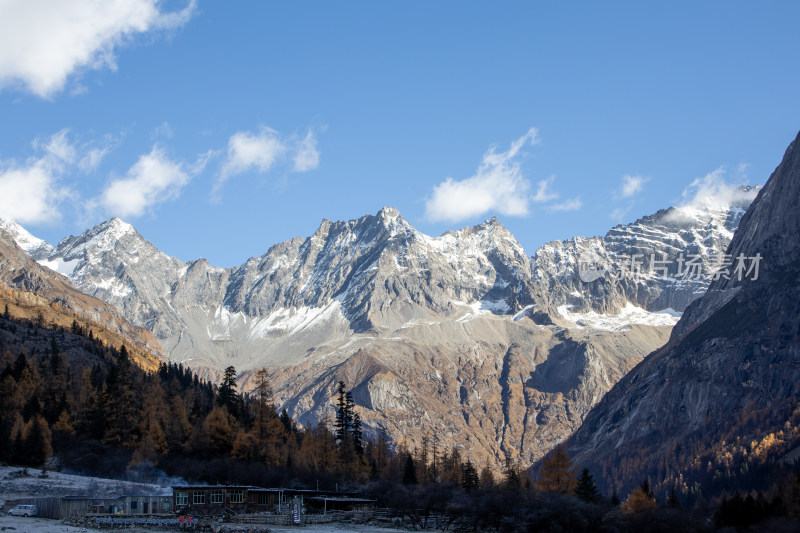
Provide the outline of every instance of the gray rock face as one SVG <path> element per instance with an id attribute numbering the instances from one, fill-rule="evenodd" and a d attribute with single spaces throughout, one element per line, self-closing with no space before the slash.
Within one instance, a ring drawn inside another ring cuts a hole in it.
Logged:
<path id="1" fill-rule="evenodd" d="M 273 246 L 266 254 L 231 269 L 215 268 L 202 259 L 185 264 L 158 251 L 129 225 L 115 218 L 80 235 L 64 239 L 44 262 L 69 276 L 81 290 L 112 303 L 132 321 L 153 331 L 172 360 L 181 361 L 214 380 L 227 365 L 235 365 L 245 390 L 256 368 L 273 368 L 273 385 L 280 404 L 306 425 L 333 414 L 331 398 L 338 379 L 348 383 L 368 431 L 383 431 L 397 443 L 415 447 L 426 434 L 440 437 L 442 444 L 460 446 L 475 460 L 501 463 L 506 456 L 530 463 L 579 426 L 588 410 L 646 354 L 665 343 L 678 313 L 652 313 L 669 307 L 679 312 L 704 288 L 708 278 L 685 284 L 660 280 L 653 276 L 627 277 L 609 273 L 587 283 L 578 274 L 578 259 L 589 249 L 612 263 L 632 254 L 666 253 L 670 258 L 695 249 L 703 255 L 725 247 L 739 215 L 736 205 L 681 218 L 672 209 L 611 230 L 605 237 L 548 243 L 531 260 L 510 232 L 495 219 L 435 238 L 419 233 L 392 208 L 348 222 L 324 221 L 312 237 L 295 239 Z"/>
<path id="2" fill-rule="evenodd" d="M 800 245 L 800 134 L 787 150 L 783 160 L 745 214 L 726 252 L 733 257 L 762 257 L 758 274 L 754 271 L 740 277 L 732 272 L 713 281 L 706 295 L 691 304 L 673 332 L 669 343 L 649 356 L 618 383 L 591 412 L 568 444 L 577 462 L 605 475 L 606 481 L 623 493 L 648 476 L 652 486 L 666 490 L 673 486 L 680 489 L 716 470 L 737 469 L 736 461 L 762 461 L 780 456 L 800 444 L 796 407 L 800 394 Z"/>
<path id="3" fill-rule="evenodd" d="M 581 237 L 548 243 L 538 250 L 533 259 L 533 277 L 551 307 L 567 304 L 574 310 L 616 314 L 629 303 L 651 311 L 670 309 L 680 312 L 704 293 L 720 264 L 734 231 L 746 209 L 758 191 L 758 187 L 740 187 L 731 202 L 722 204 L 697 203 L 663 210 L 630 224 L 614 226 L 604 237 L 585 238 Z M 598 277 L 581 275 L 580 260 L 594 259 L 604 273 Z"/>

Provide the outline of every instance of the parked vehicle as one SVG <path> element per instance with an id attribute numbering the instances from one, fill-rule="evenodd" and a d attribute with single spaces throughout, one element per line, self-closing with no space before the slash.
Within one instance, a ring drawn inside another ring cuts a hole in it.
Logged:
<path id="1" fill-rule="evenodd" d="M 21 516 L 27 517 L 32 516 L 38 516 L 38 508 L 34 505 L 17 505 L 8 511 L 8 515 Z"/>

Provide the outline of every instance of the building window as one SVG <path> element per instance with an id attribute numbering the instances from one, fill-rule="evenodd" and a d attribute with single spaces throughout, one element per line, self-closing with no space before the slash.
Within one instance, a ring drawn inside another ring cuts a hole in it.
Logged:
<path id="1" fill-rule="evenodd" d="M 271 503 L 271 494 L 269 493 L 265 493 L 262 492 L 258 493 L 258 505 L 270 505 Z"/>
<path id="2" fill-rule="evenodd" d="M 243 503 L 244 499 L 243 498 L 243 491 L 241 490 L 234 490 L 230 491 L 230 497 L 229 502 L 232 503 Z"/>
<path id="3" fill-rule="evenodd" d="M 212 504 L 222 504 L 223 502 L 223 494 L 222 490 L 213 490 L 211 491 L 210 502 Z"/>
<path id="4" fill-rule="evenodd" d="M 193 495 L 193 504 L 197 505 L 198 504 L 205 504 L 205 492 L 194 492 Z"/>
<path id="5" fill-rule="evenodd" d="M 178 492 L 176 495 L 176 505 L 188 505 L 188 493 L 186 492 Z"/>
<path id="6" fill-rule="evenodd" d="M 130 505 L 130 507 L 133 511 L 133 509 L 137 509 L 138 505 L 138 500 L 131 500 Z"/>
<path id="7" fill-rule="evenodd" d="M 162 503 L 162 510 L 165 511 L 171 511 L 171 506 L 169 501 L 168 500 L 164 500 Z M 184 494 L 183 492 L 184 497 L 186 496 L 185 492 Z"/>

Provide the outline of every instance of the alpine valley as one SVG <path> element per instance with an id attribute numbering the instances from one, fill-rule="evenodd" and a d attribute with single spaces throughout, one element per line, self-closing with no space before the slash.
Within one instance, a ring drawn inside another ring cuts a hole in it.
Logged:
<path id="1" fill-rule="evenodd" d="M 549 242 L 529 257 L 513 236 L 497 219 L 436 237 L 421 234 L 392 207 L 347 223 L 324 220 L 313 235 L 274 245 L 265 254 L 230 269 L 213 267 L 204 258 L 185 263 L 155 248 L 130 225 L 115 217 L 77 236 L 65 237 L 55 248 L 38 239 L 11 220 L 1 220 L 0 225 L 34 260 L 67 277 L 78 290 L 113 305 L 132 325 L 147 329 L 158 341 L 166 357 L 216 381 L 227 366 L 235 366 L 242 389 L 251 388 L 257 369 L 268 368 L 277 404 L 306 427 L 334 415 L 332 396 L 340 379 L 348 385 L 367 434 L 385 434 L 393 443 L 413 448 L 430 438 L 440 445 L 456 445 L 475 462 L 499 464 L 508 459 L 530 464 L 577 429 L 599 400 L 643 358 L 666 343 L 679 316 L 705 291 L 758 187 L 742 187 L 725 199 L 699 199 L 611 229 L 605 236 Z M 603 268 L 595 279 L 588 279 L 579 267 L 588 258 Z M 688 260 L 696 266 L 691 276 L 686 276 Z"/>

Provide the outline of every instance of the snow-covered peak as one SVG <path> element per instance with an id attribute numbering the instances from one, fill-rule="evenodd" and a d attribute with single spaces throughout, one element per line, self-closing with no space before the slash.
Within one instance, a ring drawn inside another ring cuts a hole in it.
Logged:
<path id="1" fill-rule="evenodd" d="M 98 225 L 95 229 L 99 230 L 107 234 L 111 239 L 118 239 L 127 234 L 135 234 L 137 232 L 133 226 L 117 217 L 113 217 L 113 218 Z"/>
<path id="2" fill-rule="evenodd" d="M 53 247 L 45 241 L 34 236 L 12 219 L 0 217 L 0 227 L 11 235 L 16 242 L 18 246 L 35 259 L 41 259 L 52 253 Z"/>

